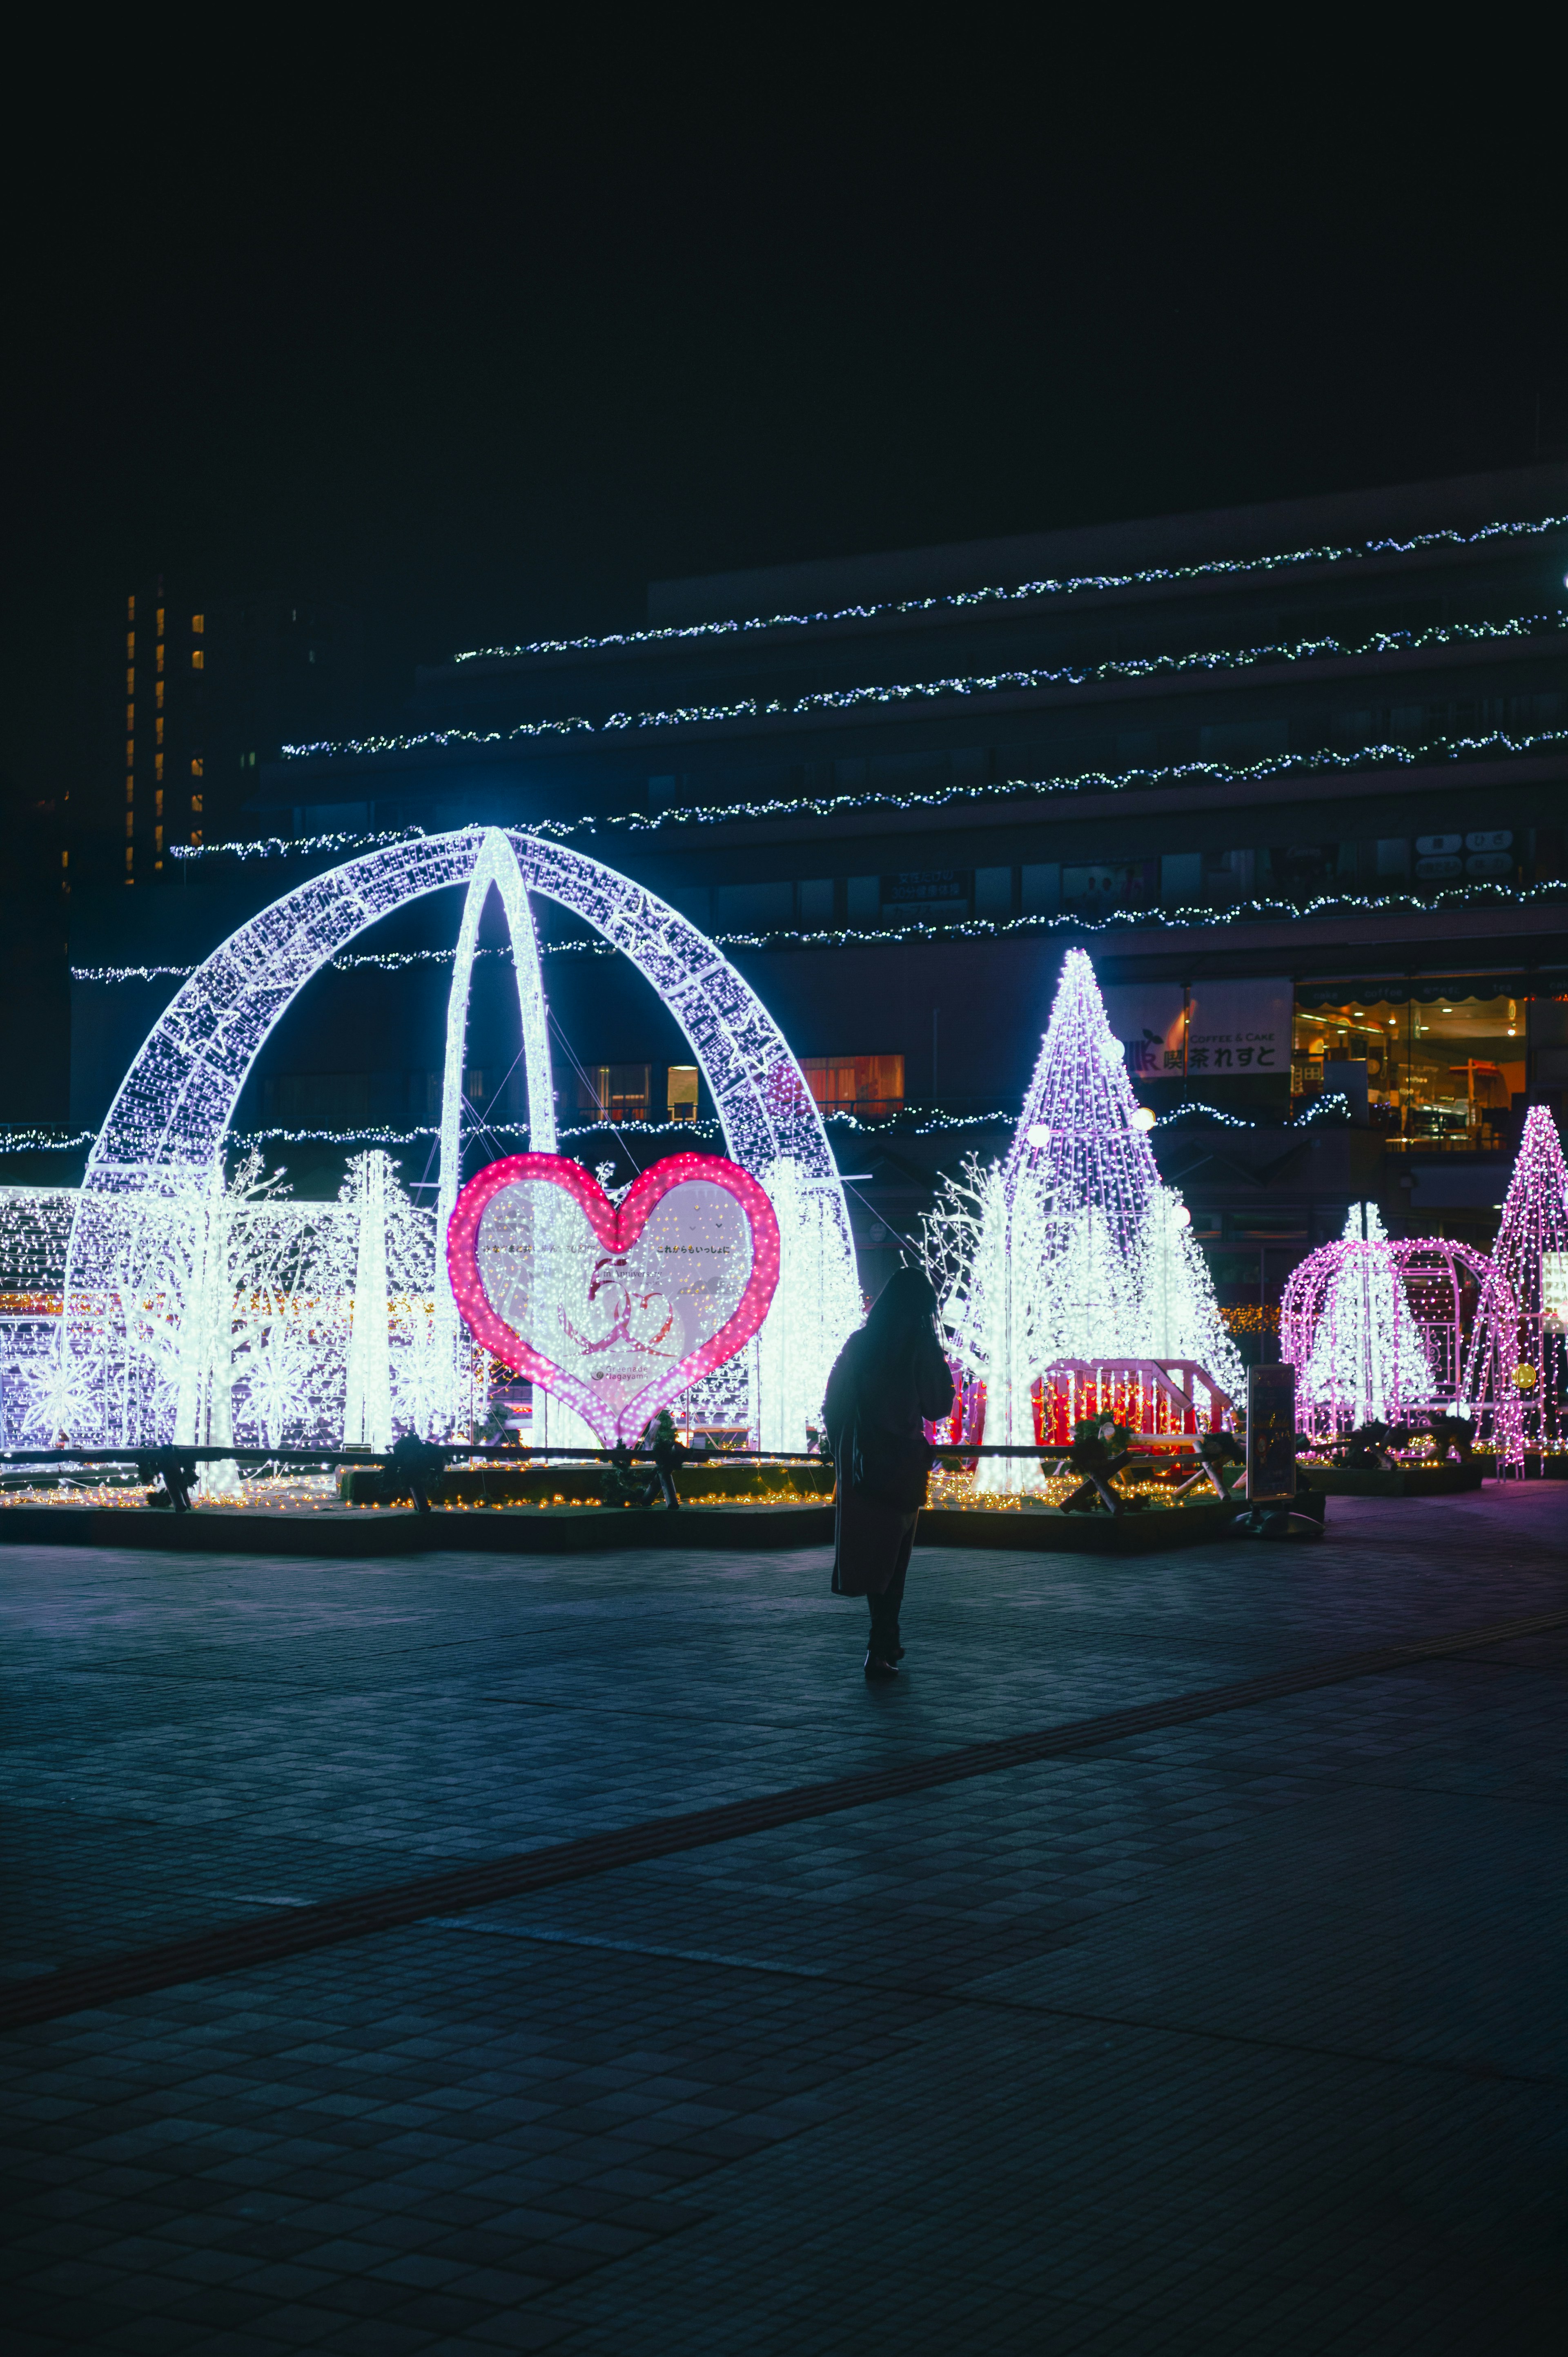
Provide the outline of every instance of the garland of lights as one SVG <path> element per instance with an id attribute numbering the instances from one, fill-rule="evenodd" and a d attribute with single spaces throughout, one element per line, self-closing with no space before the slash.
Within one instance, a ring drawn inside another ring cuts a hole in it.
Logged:
<path id="1" fill-rule="evenodd" d="M 231 1144 L 240 1153 L 274 1144 L 324 1144 L 340 1147 L 414 1146 L 441 1136 L 437 1125 L 418 1125 L 402 1130 L 383 1125 L 340 1130 L 276 1126 L 230 1134 Z M 823 1123 L 869 1138 L 889 1133 L 906 1135 L 930 1135 L 1011 1125 L 1016 1116 L 1003 1108 L 979 1114 L 915 1113 L 913 1109 L 879 1120 L 866 1120 L 843 1108 L 822 1107 Z M 629 1117 L 611 1123 L 607 1118 L 558 1131 L 560 1142 L 613 1135 L 651 1139 L 696 1137 L 719 1142 L 724 1135 L 720 1123 L 705 1118 L 660 1122 Z M 1234 1131 L 1276 1127 L 1280 1125 L 1239 1116 L 1200 1100 L 1178 1105 L 1159 1116 L 1154 1126 L 1158 1132 L 1193 1119 L 1210 1120 Z M 97 1133 L 89 1131 L 54 1137 L 34 1131 L 13 1132 L 0 1128 L 0 1153 L 74 1150 L 91 1143 Z M 1301 1129 L 1325 1118 L 1348 1119 L 1350 1112 L 1348 1100 L 1337 1092 L 1315 1095 L 1289 1125 Z M 467 1134 L 497 1139 L 531 1139 L 529 1125 L 480 1119 Z"/>
<path id="2" fill-rule="evenodd" d="M 1180 655 L 1112 658 L 1093 665 L 1064 665 L 809 692 L 792 698 L 744 697 L 725 705 L 683 706 L 662 712 L 616 712 L 598 724 L 582 716 L 518 722 L 506 730 L 443 729 L 400 736 L 280 746 L 285 760 L 327 759 L 414 750 L 426 746 L 499 744 L 532 738 L 716 724 L 737 720 L 801 716 L 854 709 L 868 704 L 887 705 L 1179 675 L 1250 669 L 1267 662 L 1291 663 L 1326 658 L 1345 659 L 1534 636 L 1538 630 L 1568 629 L 1568 615 L 1543 612 L 1495 621 L 1433 625 L 1421 630 L 1378 631 L 1360 642 L 1347 643 L 1332 638 L 1271 643 L 1247 648 L 1192 651 Z"/>
<path id="3" fill-rule="evenodd" d="M 1444 888 L 1424 897 L 1411 893 L 1325 894 L 1305 901 L 1255 898 L 1220 909 L 1142 907 L 1112 909 L 1102 917 L 1028 915 L 1008 920 L 971 919 L 938 925 L 717 932 L 707 937 L 720 949 L 829 949 L 1087 933 L 1150 927 L 1169 931 L 1217 930 L 1259 920 L 1300 919 L 1328 915 L 1433 913 L 1444 909 L 1484 905 L 1507 908 L 1554 904 L 1568 899 L 1568 883 L 1558 881 L 1518 888 L 1479 881 L 1466 886 Z M 71 968 L 72 981 L 106 985 L 149 978 L 145 968 Z M 383 971 L 449 960 L 450 952 L 422 951 L 384 953 L 374 962 Z M 588 941 L 542 944 L 541 955 L 613 955 L 615 946 Z M 190 975 L 197 968 L 163 970 Z"/>
<path id="4" fill-rule="evenodd" d="M 1011 587 L 992 587 L 905 600 L 887 600 L 803 614 L 781 613 L 768 617 L 651 627 L 634 631 L 531 642 L 514 647 L 469 650 L 452 656 L 451 662 L 509 661 L 529 656 L 632 647 L 784 628 L 805 628 L 896 614 L 908 614 L 1066 595 L 1273 572 L 1287 566 L 1359 560 L 1385 554 L 1412 554 L 1428 548 L 1472 546 L 1499 537 L 1538 536 L 1568 524 L 1568 517 L 1552 516 L 1525 522 L 1497 521 L 1468 533 L 1446 528 L 1402 540 L 1390 538 L 1347 544 L 1329 544 L 1246 559 L 1212 559 L 1184 566 L 1142 568 L 1122 573 L 1037 579 Z"/>
<path id="5" fill-rule="evenodd" d="M 1326 771 L 1355 772 L 1379 766 L 1416 766 L 1495 752 L 1523 754 L 1568 742 L 1568 729 L 1429 738 L 1414 748 L 1383 742 L 1344 753 L 1329 748 L 1262 757 L 1248 764 L 1205 761 L 1079 772 L 1036 780 L 1011 780 L 903 793 L 884 790 L 719 805 L 670 805 L 657 812 L 612 813 L 568 821 L 539 820 L 532 832 L 556 841 L 617 832 L 654 833 L 671 827 L 799 817 L 822 818 L 855 809 L 935 810 L 952 805 L 1089 791 L 1114 792 L 1186 783 L 1248 784 L 1274 777 Z M 188 861 L 225 856 L 244 860 L 363 851 L 423 836 L 426 830 L 413 827 L 172 845 L 167 856 Z M 149 967 L 148 974 L 175 970 Z"/>

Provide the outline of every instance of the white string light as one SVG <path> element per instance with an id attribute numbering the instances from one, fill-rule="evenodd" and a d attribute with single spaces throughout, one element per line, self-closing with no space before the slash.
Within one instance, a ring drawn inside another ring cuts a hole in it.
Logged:
<path id="1" fill-rule="evenodd" d="M 1385 538 L 1357 544 L 1333 544 L 1243 559 L 1212 559 L 1184 566 L 1143 568 L 1119 573 L 1040 578 L 1012 587 L 994 586 L 912 599 L 881 601 L 802 614 L 781 612 L 769 617 L 659 626 L 633 631 L 534 641 L 510 647 L 467 650 L 452 656 L 452 662 L 514 660 L 524 657 L 647 645 L 873 619 L 880 615 L 929 612 L 947 607 L 961 610 L 975 606 L 1219 577 L 1237 577 L 1305 565 L 1337 564 L 1390 554 L 1411 554 L 1431 548 L 1471 546 L 1495 539 L 1539 536 L 1568 525 L 1568 517 L 1551 516 L 1524 522 L 1498 521 L 1469 533 L 1445 529 L 1402 539 Z"/>
<path id="2" fill-rule="evenodd" d="M 1262 919 L 1300 920 L 1322 915 L 1436 912 L 1444 909 L 1487 905 L 1501 908 L 1560 903 L 1568 898 L 1568 883 L 1556 880 L 1520 888 L 1480 880 L 1462 886 L 1442 888 L 1431 893 L 1322 894 L 1306 900 L 1254 898 L 1219 909 L 1199 906 L 1119 908 L 1097 918 L 1073 914 L 1026 915 L 1008 920 L 968 919 L 947 923 L 716 932 L 707 937 L 720 949 L 824 949 L 1039 936 L 1056 933 L 1107 933 L 1136 927 L 1181 931 L 1220 929 Z M 108 985 L 145 978 L 143 968 L 86 967 L 71 969 L 73 982 Z M 385 972 L 426 963 L 450 963 L 449 952 L 386 952 L 375 961 Z M 613 944 L 573 942 L 542 945 L 541 954 L 612 954 Z M 166 973 L 190 974 L 198 969 L 169 969 Z"/>
<path id="3" fill-rule="evenodd" d="M 281 746 L 284 760 L 372 755 L 435 746 L 498 744 L 541 737 L 717 724 L 736 720 L 797 717 L 864 706 L 1026 692 L 1049 686 L 1087 684 L 1249 669 L 1269 662 L 1293 663 L 1418 651 L 1438 646 L 1515 640 L 1568 627 L 1568 615 L 1544 612 L 1492 621 L 1430 625 L 1425 630 L 1380 630 L 1359 641 L 1345 642 L 1332 637 L 1267 643 L 1248 648 L 1197 650 L 1176 655 L 1112 658 L 1095 664 L 1027 667 L 1004 672 L 811 691 L 791 698 L 743 697 L 723 705 L 682 706 L 662 711 L 615 712 L 597 724 L 582 716 L 518 722 L 507 729 L 436 728 L 410 735 Z"/>
<path id="4" fill-rule="evenodd" d="M 778 797 L 745 803 L 667 805 L 656 812 L 608 813 L 566 821 L 539 820 L 532 832 L 555 840 L 792 817 L 822 818 L 857 809 L 916 810 L 1083 792 L 1117 792 L 1196 782 L 1244 785 L 1274 777 L 1455 761 L 1489 753 L 1523 754 L 1568 742 L 1568 729 L 1520 733 L 1496 731 L 1482 736 L 1438 737 L 1412 745 L 1375 743 L 1345 753 L 1329 748 L 1268 756 L 1242 764 L 1202 760 L 1105 770 L 1089 770 L 1045 779 L 996 780 L 918 791 L 867 791 L 822 796 Z M 303 837 L 283 836 L 170 846 L 169 856 L 193 861 L 231 856 L 241 861 L 368 850 L 423 836 L 424 829 L 413 826 L 394 830 L 353 830 Z M 126 971 L 161 974 L 177 969 L 154 967 Z"/>

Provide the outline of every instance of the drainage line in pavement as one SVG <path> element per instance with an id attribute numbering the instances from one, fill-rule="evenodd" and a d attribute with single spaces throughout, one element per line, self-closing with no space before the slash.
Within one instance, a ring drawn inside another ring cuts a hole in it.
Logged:
<path id="1" fill-rule="evenodd" d="M 530 1943 L 606 1951 L 810 1981 L 882 1999 L 892 1997 L 937 2007 L 991 2010 L 1023 2017 L 1058 2020 L 1400 2070 L 1430 2072 L 1466 2079 L 1557 2090 L 1563 2082 L 1553 2074 L 1513 2072 L 1494 2064 L 1434 2055 L 1398 2055 L 1218 2029 L 1207 2026 L 1116 2014 L 1110 2015 L 995 1995 L 950 1984 L 889 1981 L 832 1972 L 830 1968 L 779 1963 L 712 1951 L 682 1948 L 522 1925 L 487 1922 L 462 1916 L 427 1919 L 433 1928 Z"/>
<path id="2" fill-rule="evenodd" d="M 657 1858 L 1108 1744 L 1364 1676 L 1391 1673 L 1568 1625 L 1568 1609 L 1450 1634 L 1334 1657 L 1253 1679 L 971 1746 L 945 1754 L 595 1835 L 219 1929 L 29 1978 L 0 1991 L 0 2030 L 33 2024 L 221 1974 L 242 1970 L 453 1911 L 464 1911 Z"/>

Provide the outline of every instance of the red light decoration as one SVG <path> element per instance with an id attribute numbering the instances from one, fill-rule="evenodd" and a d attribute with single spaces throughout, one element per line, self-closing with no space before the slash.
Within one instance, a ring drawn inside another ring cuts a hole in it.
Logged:
<path id="1" fill-rule="evenodd" d="M 446 1232 L 447 1265 L 456 1300 L 467 1326 L 488 1351 L 577 1411 L 607 1445 L 637 1439 L 653 1415 L 692 1383 L 736 1355 L 760 1328 L 778 1286 L 780 1263 L 779 1226 L 768 1193 L 744 1168 L 720 1157 L 686 1152 L 660 1161 L 638 1177 L 618 1206 L 583 1167 L 561 1156 L 533 1153 L 505 1157 L 476 1174 L 459 1194 Z"/>

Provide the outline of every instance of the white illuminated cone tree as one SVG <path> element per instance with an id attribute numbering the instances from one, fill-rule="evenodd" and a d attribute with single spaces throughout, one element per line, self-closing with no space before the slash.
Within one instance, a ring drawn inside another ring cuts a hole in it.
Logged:
<path id="1" fill-rule="evenodd" d="M 1047 1028 L 1012 1145 L 1001 1166 L 984 1173 L 972 1159 L 960 1181 L 947 1181 L 927 1230 L 927 1258 L 961 1361 L 986 1383 L 986 1442 L 1028 1447 L 1036 1440 L 1032 1389 L 1045 1369 L 1063 1357 L 1095 1359 L 1136 1354 L 1140 1321 L 1137 1296 L 1138 1239 L 1159 1178 L 1119 1042 L 1112 1032 L 1089 957 L 1072 950 L 1066 956 Z M 1029 1458 L 982 1458 L 980 1487 L 1007 1494 L 1039 1484 L 1038 1468 Z"/>

